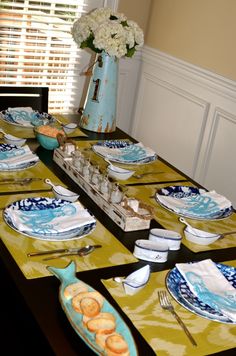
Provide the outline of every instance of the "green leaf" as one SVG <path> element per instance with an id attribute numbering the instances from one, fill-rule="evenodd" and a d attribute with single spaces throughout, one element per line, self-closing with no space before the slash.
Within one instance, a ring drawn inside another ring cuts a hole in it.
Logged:
<path id="1" fill-rule="evenodd" d="M 135 47 L 131 47 L 133 48 L 127 48 L 127 52 L 126 56 L 128 57 L 132 57 L 134 55 L 135 51 Z"/>

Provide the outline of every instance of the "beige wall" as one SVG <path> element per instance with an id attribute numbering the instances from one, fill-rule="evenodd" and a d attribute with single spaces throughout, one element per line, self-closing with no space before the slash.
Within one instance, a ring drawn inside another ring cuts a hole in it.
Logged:
<path id="1" fill-rule="evenodd" d="M 149 17 L 149 11 L 152 0 L 120 0 L 119 2 L 118 11 L 125 14 L 130 20 L 136 21 L 143 30 L 145 34 L 148 23 Z"/>
<path id="2" fill-rule="evenodd" d="M 151 3 L 149 23 L 147 30 L 145 42 L 148 46 L 158 49 L 166 53 L 213 72 L 236 81 L 236 0 L 152 0 Z"/>

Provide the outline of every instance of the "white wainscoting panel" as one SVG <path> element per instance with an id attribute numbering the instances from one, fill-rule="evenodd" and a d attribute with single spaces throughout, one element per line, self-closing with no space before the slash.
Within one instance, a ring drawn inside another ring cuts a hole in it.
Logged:
<path id="1" fill-rule="evenodd" d="M 212 182 L 214 182 L 214 189 L 219 192 L 230 198 L 236 208 L 236 191 L 235 187 L 236 181 L 236 116 L 226 112 L 219 108 L 216 107 L 212 123 L 211 133 L 209 137 L 208 147 L 206 152 L 205 159 L 202 166 L 202 173 L 205 186 L 210 188 L 213 187 Z"/>
<path id="2" fill-rule="evenodd" d="M 230 80 L 170 56 L 144 45 L 142 56 L 142 64 L 131 133 L 135 138 L 150 146 L 162 157 L 207 188 L 215 190 L 231 199 L 236 208 L 236 166 L 235 162 L 236 146 L 236 83 Z"/>

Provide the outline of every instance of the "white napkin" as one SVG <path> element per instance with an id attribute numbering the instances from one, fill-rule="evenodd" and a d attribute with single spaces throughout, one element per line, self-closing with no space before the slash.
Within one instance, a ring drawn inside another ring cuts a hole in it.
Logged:
<path id="1" fill-rule="evenodd" d="M 211 192 L 206 192 L 198 195 L 182 198 L 178 198 L 156 194 L 157 198 L 163 205 L 179 214 L 187 214 L 198 217 L 199 216 L 205 217 L 209 217 L 213 216 L 218 213 L 222 210 L 224 210 L 232 205 L 230 201 L 225 197 L 221 195 L 214 191 L 209 191 Z"/>
<path id="2" fill-rule="evenodd" d="M 7 109 L 9 112 L 16 111 L 21 111 L 30 112 L 28 113 L 32 112 L 33 112 L 33 111 L 32 107 L 12 107 L 14 108 L 10 107 Z"/>
<path id="3" fill-rule="evenodd" d="M 69 231 L 75 228 L 78 228 L 96 221 L 90 214 L 79 202 L 66 204 L 60 207 L 52 209 L 51 208 L 40 210 L 24 211 L 20 210 L 16 210 L 11 207 L 7 208 L 6 212 L 11 219 L 14 226 L 16 228 L 20 231 L 23 231 L 27 233 L 33 232 L 39 234 L 44 234 L 61 233 Z"/>
<path id="4" fill-rule="evenodd" d="M 35 120 L 37 120 L 37 116 L 34 110 L 30 107 L 15 107 L 13 108 L 9 107 L 8 110 L 12 119 L 17 123 L 23 126 L 28 127 L 33 127 L 32 122 Z"/>
<path id="5" fill-rule="evenodd" d="M 228 281 L 216 266 L 212 260 L 208 259 L 200 262 L 190 263 L 191 264 L 184 263 L 176 264 L 177 268 L 185 279 L 192 293 L 200 300 L 211 307 L 229 318 L 234 321 L 236 321 L 236 290 Z"/>
<path id="6" fill-rule="evenodd" d="M 0 152 L 0 169 L 13 169 L 24 163 L 32 162 L 36 162 L 40 159 L 39 158 L 36 154 L 32 153 L 28 145 L 23 146 L 25 147 L 19 147 L 8 151 L 4 151 Z"/>

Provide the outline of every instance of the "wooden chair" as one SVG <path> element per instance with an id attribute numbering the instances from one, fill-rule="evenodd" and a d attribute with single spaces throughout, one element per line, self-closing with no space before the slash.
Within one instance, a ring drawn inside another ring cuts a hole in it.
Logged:
<path id="1" fill-rule="evenodd" d="M 0 111 L 5 110 L 9 107 L 32 107 L 32 109 L 37 110 L 41 112 L 48 112 L 48 87 L 27 87 L 21 86 L 23 87 L 11 86 L 0 86 Z"/>

